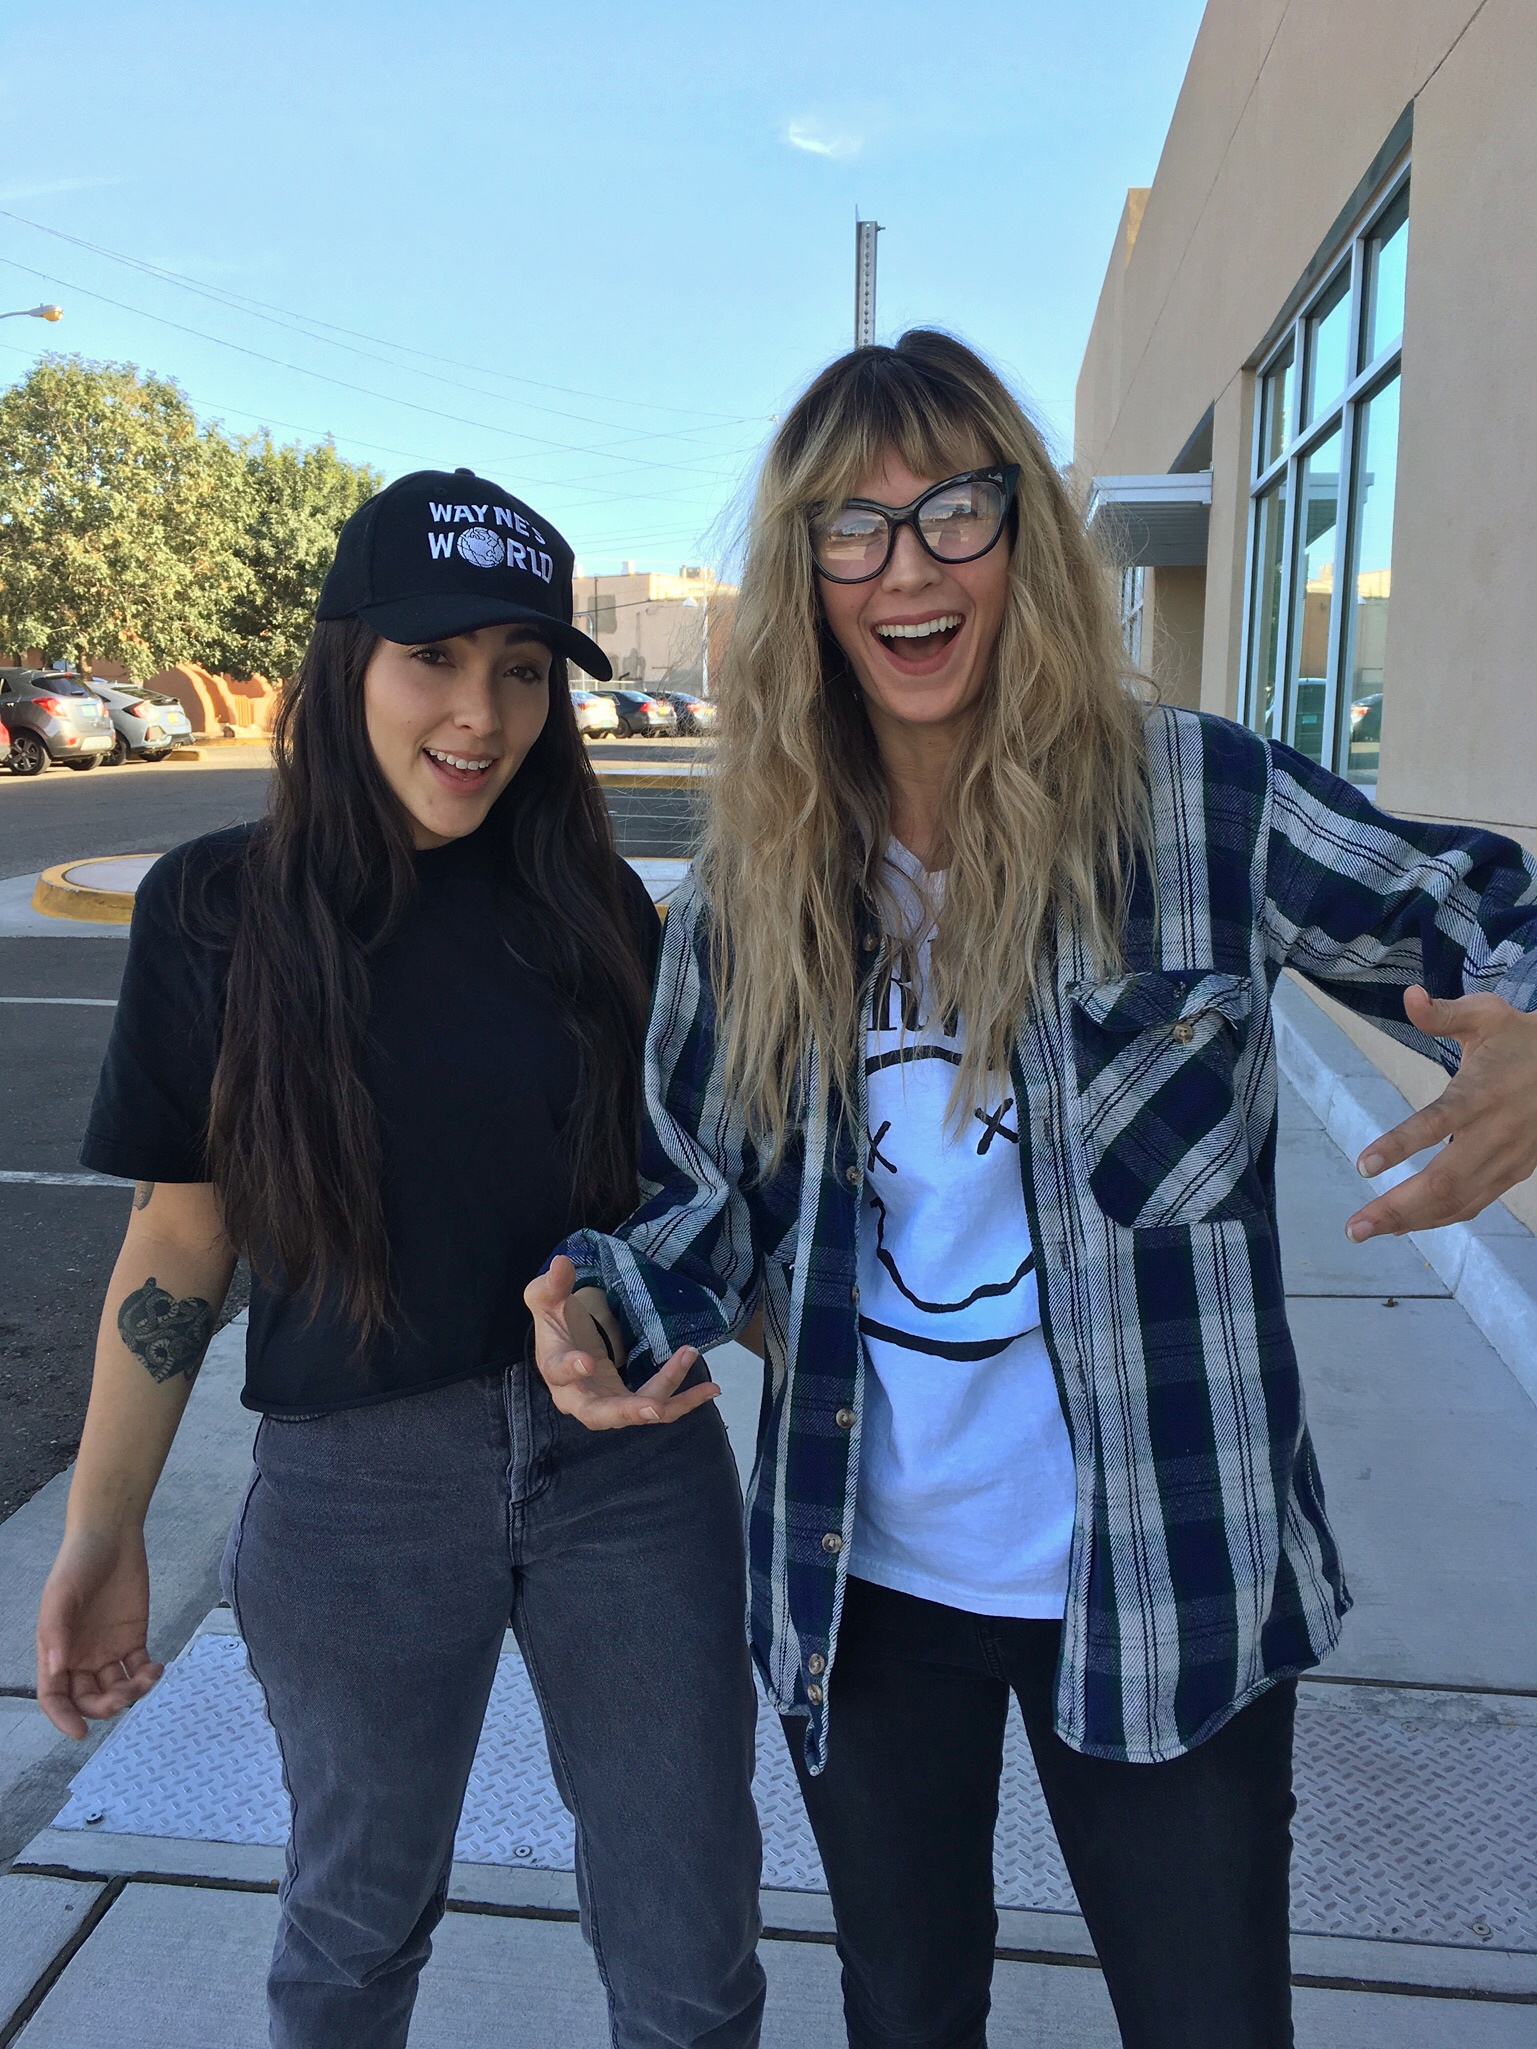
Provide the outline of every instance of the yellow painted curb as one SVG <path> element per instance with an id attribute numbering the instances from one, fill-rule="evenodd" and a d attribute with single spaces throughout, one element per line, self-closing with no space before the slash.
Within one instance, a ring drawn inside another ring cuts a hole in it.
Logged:
<path id="1" fill-rule="evenodd" d="M 600 787 L 605 789 L 677 791 L 690 789 L 703 782 L 704 776 L 697 772 L 682 771 L 676 773 L 661 771 L 650 773 L 620 770 L 606 774 L 601 766 L 595 765 Z"/>
<path id="2" fill-rule="evenodd" d="M 74 860 L 47 869 L 40 874 L 30 900 L 33 909 L 46 915 L 84 922 L 129 925 L 132 915 L 135 895 L 130 891 L 94 887 L 67 878 L 91 867 L 113 865 L 125 859 L 122 854 L 98 860 Z"/>

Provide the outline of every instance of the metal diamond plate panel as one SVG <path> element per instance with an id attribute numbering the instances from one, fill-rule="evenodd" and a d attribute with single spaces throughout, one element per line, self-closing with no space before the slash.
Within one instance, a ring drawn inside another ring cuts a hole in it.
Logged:
<path id="1" fill-rule="evenodd" d="M 1537 1951 L 1537 1717 L 1465 1696 L 1319 1686 L 1306 1689 L 1299 1713 L 1293 1923 L 1310 1932 Z M 287 1820 L 275 1745 L 237 1638 L 210 1634 L 197 1638 L 76 1778 L 56 1827 L 277 1846 L 285 1840 Z M 500 1664 L 459 1830 L 456 1855 L 465 1862 L 566 1870 L 573 1859 L 572 1829 L 551 1780 L 539 1716 L 521 1659 L 508 1654 Z M 1076 1903 L 1046 1814 L 1023 1731 L 1010 1725 L 995 1857 L 999 1905 L 1070 1911 Z M 765 1834 L 765 1884 L 776 1889 L 822 1890 L 825 1882 L 776 1722 L 764 1716 L 755 1789 Z"/>

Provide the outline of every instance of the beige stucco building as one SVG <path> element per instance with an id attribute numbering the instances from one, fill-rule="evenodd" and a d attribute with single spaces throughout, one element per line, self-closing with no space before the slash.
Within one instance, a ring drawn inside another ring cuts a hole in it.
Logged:
<path id="1" fill-rule="evenodd" d="M 1121 581 L 1125 630 L 1167 697 L 1265 729 L 1374 791 L 1383 807 L 1406 815 L 1492 825 L 1537 849 L 1537 738 L 1531 658 L 1537 559 L 1537 421 L 1529 368 L 1537 318 L 1537 123 L 1532 112 L 1537 10 L 1521 0 L 1209 0 L 1152 187 L 1128 193 L 1077 385 L 1074 462 L 1096 525 L 1106 522 L 1128 567 Z M 1441 1089 L 1440 1071 L 1350 1020 L 1351 1037 L 1419 1104 Z M 1537 1226 L 1537 1192 L 1529 1182 L 1510 1205 Z"/>
<path id="2" fill-rule="evenodd" d="M 628 563 L 620 575 L 584 576 L 579 567 L 573 581 L 575 623 L 594 637 L 613 662 L 616 678 L 682 689 L 708 688 L 707 635 L 712 659 L 725 624 L 736 587 L 718 582 L 708 566 L 684 565 L 675 575 L 637 572 Z"/>

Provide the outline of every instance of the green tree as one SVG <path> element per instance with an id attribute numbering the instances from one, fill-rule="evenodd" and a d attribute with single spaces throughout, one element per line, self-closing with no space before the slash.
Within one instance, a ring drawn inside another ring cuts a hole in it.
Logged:
<path id="1" fill-rule="evenodd" d="M 320 586 L 342 524 L 384 481 L 378 472 L 341 459 L 329 439 L 309 448 L 275 445 L 265 432 L 239 444 L 245 468 L 244 528 L 237 546 L 241 575 L 223 611 L 220 632 L 209 649 L 208 665 L 241 677 L 259 673 L 275 678 L 292 677 L 308 638 Z"/>
<path id="2" fill-rule="evenodd" d="M 141 678 L 176 660 L 204 659 L 251 575 L 241 550 L 251 485 L 243 455 L 214 427 L 200 427 L 187 399 L 174 383 L 145 375 L 132 365 L 91 363 L 79 357 L 49 355 L 0 397 L 0 646 L 13 657 L 34 646 L 46 659 L 113 659 Z"/>

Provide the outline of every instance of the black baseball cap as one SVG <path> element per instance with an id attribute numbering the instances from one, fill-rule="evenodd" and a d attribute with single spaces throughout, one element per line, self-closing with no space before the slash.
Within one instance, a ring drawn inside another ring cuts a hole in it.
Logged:
<path id="1" fill-rule="evenodd" d="M 612 679 L 612 666 L 599 645 L 572 625 L 574 554 L 550 523 L 496 484 L 463 467 L 452 472 L 422 471 L 400 478 L 365 503 L 344 524 L 315 610 L 318 621 L 357 617 L 386 639 L 400 643 L 432 641 L 503 623 L 528 623 L 600 682 Z"/>

